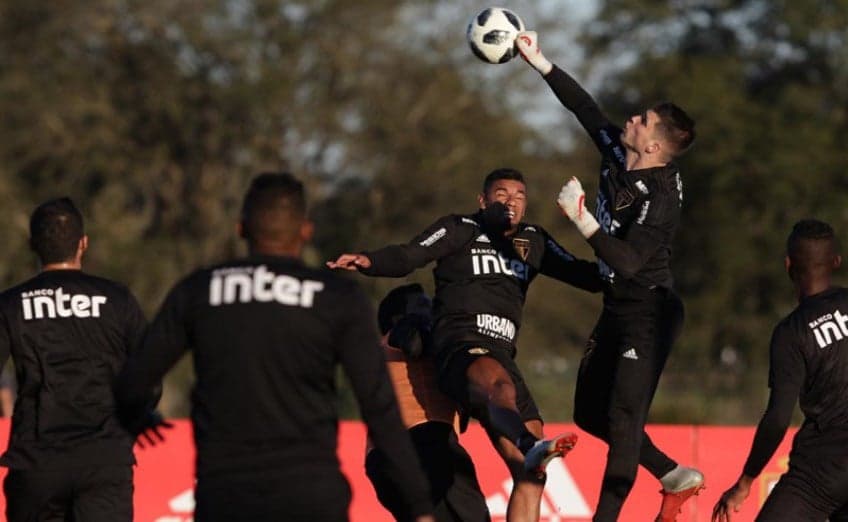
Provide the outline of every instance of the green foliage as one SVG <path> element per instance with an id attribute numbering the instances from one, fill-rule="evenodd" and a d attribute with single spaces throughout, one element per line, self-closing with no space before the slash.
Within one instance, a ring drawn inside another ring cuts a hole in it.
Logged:
<path id="1" fill-rule="evenodd" d="M 87 269 L 129 283 L 151 315 L 170 286 L 193 267 L 242 253 L 233 228 L 249 177 L 262 170 L 289 169 L 308 182 L 318 234 L 307 259 L 316 264 L 341 252 L 405 241 L 442 214 L 473 212 L 483 176 L 494 167 L 515 166 L 530 179 L 529 220 L 542 224 L 576 254 L 590 258 L 591 250 L 554 209 L 553 200 L 563 180 L 577 174 L 593 193 L 597 153 L 577 134 L 573 151 L 556 149 L 572 120 L 524 63 L 488 66 L 471 57 L 463 38 L 467 17 L 481 6 L 468 1 L 452 2 L 222 0 L 45 2 L 9 0 L 0 4 L 0 198 L 7 222 L 0 230 L 0 279 L 6 286 L 29 276 L 36 267 L 25 246 L 29 211 L 43 199 L 67 193 L 82 207 L 93 242 Z M 579 77 L 604 78 L 595 94 L 615 120 L 659 99 L 672 98 L 697 118 L 699 138 L 693 151 L 681 160 L 686 184 L 684 223 L 676 244 L 674 267 L 687 308 L 687 325 L 661 385 L 652 420 L 663 422 L 753 422 L 765 396 L 765 349 L 772 325 L 793 307 L 792 291 L 782 269 L 783 240 L 793 221 L 815 215 L 848 230 L 843 198 L 848 188 L 843 138 L 848 128 L 848 2 L 819 0 L 804 3 L 756 0 L 657 2 L 608 0 L 585 29 L 582 49 L 556 45 L 572 38 L 570 17 L 552 17 L 566 6 L 523 3 L 515 7 L 531 28 L 539 29 L 549 58 L 565 57 Z M 548 420 L 569 420 L 574 377 L 582 347 L 597 317 L 599 298 L 541 278 L 529 293 L 518 358 Z M 192 367 L 186 360 L 170 375 L 166 393 L 170 413 L 185 414 Z M 527 108 L 563 130 L 543 134 L 528 125 Z M 401 282 L 356 277 L 377 297 Z M 408 277 L 433 289 L 427 268 Z M 345 415 L 356 415 L 349 395 L 340 404 Z M 589 67 L 579 68 L 584 49 Z"/>

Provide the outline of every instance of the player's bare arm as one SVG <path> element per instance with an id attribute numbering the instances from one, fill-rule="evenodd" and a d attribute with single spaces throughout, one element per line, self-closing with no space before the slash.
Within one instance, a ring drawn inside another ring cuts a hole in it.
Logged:
<path id="1" fill-rule="evenodd" d="M 341 269 L 351 271 L 370 268 L 372 263 L 368 256 L 361 254 L 346 253 L 341 255 L 334 261 L 327 261 L 326 266 L 332 269 Z"/>

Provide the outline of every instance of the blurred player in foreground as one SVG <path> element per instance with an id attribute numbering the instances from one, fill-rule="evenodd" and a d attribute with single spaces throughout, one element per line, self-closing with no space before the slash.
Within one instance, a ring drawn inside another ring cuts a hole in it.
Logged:
<path id="1" fill-rule="evenodd" d="M 0 460 L 9 470 L 4 482 L 7 521 L 72 520 L 99 522 L 131 521 L 133 517 L 133 436 L 120 423 L 113 388 L 115 380 L 130 353 L 140 346 L 147 323 L 134 295 L 123 285 L 82 272 L 82 261 L 89 244 L 81 214 L 68 197 L 46 202 L 34 210 L 30 222 L 30 245 L 42 264 L 39 275 L 0 294 L 0 367 L 12 356 L 17 374 L 18 394 L 14 410 L 8 449 Z M 150 404 L 152 397 L 143 395 L 139 404 Z"/>
<path id="2" fill-rule="evenodd" d="M 432 521 L 428 488 L 407 433 L 403 428 L 376 331 L 372 304 L 355 282 L 306 267 L 299 257 L 314 228 L 307 218 L 303 184 L 288 173 L 256 176 L 245 196 L 238 230 L 248 245 L 248 257 L 193 272 L 173 287 L 152 325 L 139 358 L 130 359 L 118 391 L 123 404 L 131 406 L 172 367 L 187 349 L 193 353 L 197 382 L 192 394 L 192 418 L 197 455 L 196 509 L 194 518 L 199 522 L 245 520 L 301 520 L 334 522 L 347 520 L 351 492 L 336 455 L 338 427 L 336 371 L 340 364 L 348 377 L 374 444 L 386 454 L 392 477 L 416 521 Z"/>
<path id="3" fill-rule="evenodd" d="M 838 244 L 831 226 L 818 220 L 804 220 L 795 224 L 788 238 L 785 265 L 797 293 L 799 306 L 775 327 L 771 338 L 769 380 L 770 394 L 766 410 L 758 425 L 750 452 L 739 480 L 721 496 L 713 511 L 712 521 L 729 522 L 749 494 L 753 482 L 771 458 L 784 436 L 797 400 L 806 418 L 793 441 L 788 470 L 770 493 L 756 520 L 762 522 L 787 521 L 822 522 L 848 522 L 848 399 L 848 290 L 832 285 L 832 272 L 842 265 Z"/>
<path id="4" fill-rule="evenodd" d="M 469 455 L 460 444 L 455 429 L 457 414 L 455 404 L 438 390 L 435 371 L 429 347 L 432 322 L 430 300 L 419 283 L 395 287 L 381 302 L 378 309 L 378 324 L 382 336 L 381 343 L 402 417 L 429 482 L 435 517 L 438 522 L 482 522 L 490 520 L 484 496 L 477 480 L 474 465 Z M 369 447 L 366 459 L 366 472 L 374 487 L 381 503 L 400 521 L 410 520 L 409 510 L 401 503 L 398 488 L 387 474 L 387 457 L 383 451 Z"/>
<path id="5" fill-rule="evenodd" d="M 599 260 L 600 275 L 605 281 L 603 311 L 587 345 L 578 375 L 575 396 L 574 418 L 578 426 L 609 443 L 609 452 L 594 522 L 616 521 L 633 484 L 640 463 L 661 482 L 663 499 L 657 521 L 674 521 L 682 503 L 702 488 L 703 476 L 696 470 L 678 465 L 654 445 L 644 430 L 649 408 L 673 342 L 683 326 L 683 304 L 674 291 L 670 263 L 672 238 L 679 225 L 683 183 L 673 159 L 686 151 L 694 139 L 694 122 L 677 105 L 661 103 L 628 119 L 623 130 L 608 120 L 592 97 L 570 76 L 547 60 L 539 50 L 536 32 L 520 32 L 516 43 L 525 60 L 542 75 L 563 105 L 573 112 L 603 155 L 595 217 L 585 208 L 585 193 L 576 177 L 566 183 L 557 201 L 561 209 L 592 246 Z"/>
<path id="6" fill-rule="evenodd" d="M 360 271 L 369 276 L 401 277 L 435 260 L 434 352 L 441 390 L 459 404 L 463 411 L 479 419 L 509 469 L 515 484 L 507 507 L 507 519 L 511 522 L 538 520 L 545 479 L 544 470 L 549 461 L 568 452 L 576 442 L 576 435 L 570 432 L 544 441 L 541 416 L 515 361 L 516 345 L 526 293 L 530 283 L 540 273 L 590 291 L 601 290 L 596 264 L 577 259 L 566 251 L 541 227 L 523 222 L 527 201 L 526 186 L 521 172 L 507 168 L 494 170 L 484 180 L 482 191 L 478 196 L 479 211 L 469 215 L 449 215 L 441 218 L 407 244 L 391 245 L 369 253 L 345 254 L 327 264 L 332 268 Z"/>

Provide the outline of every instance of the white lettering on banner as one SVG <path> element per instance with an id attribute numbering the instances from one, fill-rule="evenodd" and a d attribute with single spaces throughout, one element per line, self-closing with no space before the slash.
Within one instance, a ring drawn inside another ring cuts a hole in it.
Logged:
<path id="1" fill-rule="evenodd" d="M 45 318 L 54 319 L 58 317 L 65 318 L 71 317 L 80 318 L 100 317 L 101 306 L 107 302 L 107 298 L 101 295 L 69 294 L 65 293 L 62 287 L 55 289 L 39 289 L 25 292 L 21 294 L 22 311 L 24 320 L 41 319 Z"/>
<path id="2" fill-rule="evenodd" d="M 818 346 L 823 349 L 837 341 L 841 341 L 843 338 L 848 337 L 848 315 L 844 315 L 838 309 L 831 314 L 826 314 L 809 323 L 809 326 L 813 331 Z"/>
<path id="3" fill-rule="evenodd" d="M 555 459 L 546 468 L 547 480 L 540 508 L 540 522 L 561 522 L 575 520 L 590 520 L 593 513 L 576 483 L 565 462 L 561 459 Z M 486 502 L 493 520 L 505 519 L 508 499 L 513 486 L 513 481 L 508 479 L 502 483 L 502 492 L 487 497 Z"/>
<path id="4" fill-rule="evenodd" d="M 514 339 L 516 331 L 514 323 L 509 319 L 489 314 L 476 314 L 476 323 L 478 332 L 487 336 L 510 341 Z"/>
<path id="5" fill-rule="evenodd" d="M 509 259 L 505 257 L 500 253 L 482 253 L 486 250 L 473 249 L 471 258 L 472 260 L 472 269 L 474 275 L 503 274 L 513 276 L 521 280 L 529 280 L 529 265 L 517 259 Z"/>
<path id="6" fill-rule="evenodd" d="M 323 282 L 310 280 L 301 280 L 294 277 L 282 274 L 278 275 L 268 270 L 264 264 L 257 267 L 235 267 L 215 270 L 212 274 L 209 290 L 209 302 L 211 306 L 219 306 L 225 304 L 256 302 L 275 302 L 285 305 L 312 308 L 315 294 L 325 289 Z"/>
<path id="7" fill-rule="evenodd" d="M 168 506 L 172 514 L 160 516 L 153 522 L 191 522 L 193 519 L 193 515 L 195 507 L 195 501 L 193 493 L 193 489 L 187 489 L 178 495 L 172 498 L 168 502 Z"/>
<path id="8" fill-rule="evenodd" d="M 432 246 L 435 243 L 446 235 L 446 228 L 443 227 L 438 230 L 428 237 L 419 243 L 421 246 L 428 247 Z"/>

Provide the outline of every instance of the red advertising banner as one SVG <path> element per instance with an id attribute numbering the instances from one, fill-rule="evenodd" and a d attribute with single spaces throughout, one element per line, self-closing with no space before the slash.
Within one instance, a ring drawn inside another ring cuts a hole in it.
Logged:
<path id="1" fill-rule="evenodd" d="M 750 427 L 726 427 L 650 425 L 647 430 L 657 446 L 681 463 L 699 468 L 706 476 L 707 490 L 688 501 L 678 522 L 708 522 L 714 504 L 722 492 L 736 480 L 749 450 L 754 429 Z M 138 464 L 135 474 L 135 519 L 139 522 L 191 522 L 194 505 L 192 490 L 194 453 L 190 422 L 179 419 L 167 434 L 167 442 L 152 448 L 136 450 Z M 576 431 L 581 435 L 577 447 L 564 459 L 555 460 L 548 466 L 548 479 L 542 506 L 542 522 L 565 522 L 590 521 L 599 493 L 606 453 L 605 444 L 567 424 L 547 424 L 546 433 L 553 434 L 565 431 Z M 350 514 L 351 522 L 388 522 L 393 519 L 378 503 L 363 468 L 366 429 L 360 422 L 343 422 L 340 427 L 339 453 L 343 469 L 351 484 L 354 494 Z M 480 427 L 472 424 L 460 440 L 474 459 L 479 479 L 494 521 L 504 521 L 511 483 L 508 473 Z M 624 522 L 654 520 L 660 505 L 659 483 L 641 468 L 635 486 L 626 503 L 620 519 Z M 734 521 L 751 522 L 770 489 L 786 468 L 793 430 L 785 439 L 757 483 L 743 509 L 733 517 Z M 0 419 L 0 447 L 5 448 L 8 435 L 8 419 Z M 0 513 L 5 512 L 5 500 L 0 495 Z M 0 478 L 6 475 L 2 468 Z"/>

